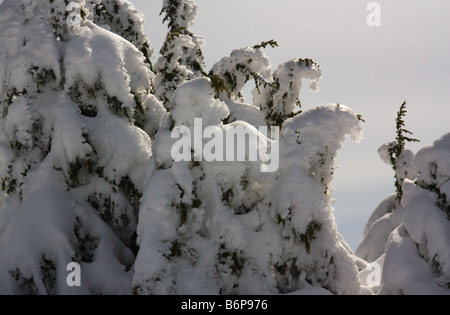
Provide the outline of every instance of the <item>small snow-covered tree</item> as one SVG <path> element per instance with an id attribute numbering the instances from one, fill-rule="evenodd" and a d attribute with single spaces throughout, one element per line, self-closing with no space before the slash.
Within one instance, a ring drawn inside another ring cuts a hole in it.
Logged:
<path id="1" fill-rule="evenodd" d="M 201 48 L 203 45 L 203 39 L 191 32 L 188 28 L 194 23 L 197 12 L 197 6 L 192 0 L 164 0 L 161 14 L 165 14 L 162 22 L 168 21 L 168 26 L 169 30 L 164 43 L 160 51 L 161 56 L 155 65 L 156 78 L 155 79 L 156 95 L 164 104 L 166 108 L 172 108 L 171 99 L 177 87 L 181 84 L 187 81 L 204 75 L 204 58 Z"/>
<path id="2" fill-rule="evenodd" d="M 142 17 L 126 1 L 76 1 L 69 6 L 67 1 L 4 0 L 0 7 L 0 106 L 2 115 L 0 121 L 0 178 L 2 194 L 0 201 L 0 293 L 39 294 L 81 293 L 114 294 L 131 293 L 131 271 L 137 249 L 135 245 L 137 218 L 143 183 L 143 169 L 151 154 L 150 144 L 165 111 L 152 94 L 149 44 L 142 30 Z M 71 261 L 81 264 L 81 287 L 69 287 L 66 282 L 68 274 L 66 267 Z"/>
<path id="3" fill-rule="evenodd" d="M 395 121 L 396 131 L 396 140 L 385 143 L 378 149 L 378 153 L 381 159 L 387 164 L 392 166 L 394 173 L 396 193 L 389 196 L 382 201 L 373 212 L 365 227 L 364 234 L 365 238 L 357 249 L 355 254 L 366 260 L 372 262 L 379 258 L 384 252 L 384 248 L 389 235 L 400 223 L 404 210 L 401 203 L 402 195 L 402 185 L 405 179 L 414 179 L 417 173 L 412 165 L 414 157 L 414 152 L 405 148 L 406 142 L 415 142 L 420 141 L 409 137 L 405 135 L 413 134 L 404 128 L 405 124 L 404 118 L 406 114 L 406 100 L 400 107 Z"/>
<path id="4" fill-rule="evenodd" d="M 450 294 L 450 275 L 449 271 L 450 255 L 449 247 L 450 237 L 450 224 L 449 220 L 450 204 L 450 166 L 449 162 L 450 152 L 450 134 L 446 134 L 429 146 L 424 147 L 415 154 L 404 148 L 405 141 L 414 141 L 406 136 L 402 141 L 404 122 L 402 118 L 405 112 L 403 103 L 397 117 L 397 141 L 384 144 L 379 150 L 380 156 L 386 163 L 391 164 L 396 172 L 397 193 L 393 193 L 380 203 L 371 216 L 366 226 L 363 240 L 355 252 L 358 256 L 370 262 L 377 262 L 381 267 L 381 284 L 370 287 L 374 293 L 385 294 Z M 368 275 L 364 269 L 361 274 Z"/>
<path id="5" fill-rule="evenodd" d="M 404 119 L 403 119 L 407 112 L 406 109 L 406 101 L 402 103 L 397 114 L 396 123 L 396 140 L 385 145 L 380 148 L 380 153 L 381 155 L 385 154 L 387 150 L 390 162 L 394 170 L 395 174 L 395 185 L 397 192 L 397 200 L 401 200 L 402 196 L 402 183 L 404 179 L 408 177 L 408 172 L 409 166 L 405 160 L 404 156 L 409 153 L 406 150 L 404 154 L 404 151 L 406 142 L 418 142 L 418 139 L 411 138 L 406 135 L 413 133 L 404 128 L 405 124 Z M 382 157 L 385 159 L 385 156 Z"/>
<path id="6" fill-rule="evenodd" d="M 449 244 L 450 240 L 450 224 L 449 220 L 450 204 L 450 166 L 449 162 L 450 150 L 450 134 L 446 134 L 429 146 L 425 147 L 418 151 L 414 157 L 411 170 L 417 174 L 413 180 L 406 178 L 403 182 L 402 188 L 403 194 L 400 204 L 396 210 L 401 209 L 402 215 L 397 218 L 397 225 L 389 235 L 385 246 L 385 250 L 380 261 L 383 262 L 381 285 L 378 293 L 385 294 L 450 294 L 450 274 L 449 270 L 450 256 Z M 381 233 L 376 227 L 375 222 L 371 228 L 366 238 Z"/>

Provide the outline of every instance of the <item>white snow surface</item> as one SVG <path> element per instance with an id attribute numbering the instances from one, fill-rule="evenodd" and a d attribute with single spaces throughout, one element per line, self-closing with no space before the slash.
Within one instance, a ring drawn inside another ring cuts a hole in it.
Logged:
<path id="1" fill-rule="evenodd" d="M 296 111 L 299 101 L 298 97 L 303 85 L 303 79 L 308 79 L 310 82 L 310 90 L 314 92 L 318 91 L 318 82 L 321 78 L 321 71 L 318 65 L 311 60 L 296 58 L 280 64 L 273 74 L 270 84 L 264 84 L 256 88 L 252 91 L 253 99 L 253 104 L 261 109 L 269 120 L 276 120 L 269 123 L 272 124 L 278 124 L 277 119 L 281 117 L 285 118 L 292 114 Z"/>
<path id="2" fill-rule="evenodd" d="M 56 78 L 50 86 L 55 87 L 59 85 L 61 79 L 60 72 L 60 66 L 58 62 L 60 56 L 57 44 L 54 39 L 52 28 L 46 22 L 39 19 L 39 16 L 33 17 L 26 23 L 23 23 L 27 17 L 17 9 L 19 3 L 14 1 L 5 1 L 2 5 L 2 13 L 0 16 L 0 23 L 2 27 L 0 34 L 0 77 L 0 96 L 2 100 L 10 90 L 22 91 L 26 90 L 29 94 L 34 95 L 37 91 L 38 87 L 33 76 L 42 70 L 52 71 Z"/>
<path id="3" fill-rule="evenodd" d="M 382 294 L 450 294 L 449 286 L 450 282 L 449 270 L 450 254 L 449 245 L 450 240 L 449 203 L 448 190 L 450 179 L 450 133 L 447 133 L 430 145 L 423 148 L 414 155 L 410 150 L 404 150 L 396 160 L 397 170 L 397 177 L 402 185 L 402 199 L 398 201 L 395 194 L 388 196 L 375 210 L 366 226 L 365 237 L 355 252 L 358 256 L 368 261 L 378 261 L 382 268 L 381 286 L 369 288 L 372 292 Z M 388 144 L 384 144 L 379 151 L 382 158 L 391 165 L 390 159 L 382 152 L 387 152 Z"/>
<path id="4" fill-rule="evenodd" d="M 236 49 L 231 52 L 230 55 L 224 57 L 211 68 L 212 73 L 222 78 L 229 91 L 234 93 L 230 95 L 232 100 L 237 100 L 246 101 L 239 96 L 246 82 L 250 79 L 253 74 L 257 74 L 268 81 L 272 81 L 272 66 L 270 61 L 261 49 L 256 49 L 249 47 Z M 232 84 L 230 84 L 230 78 L 232 78 Z"/>
<path id="5" fill-rule="evenodd" d="M 171 114 L 176 126 L 186 126 L 193 129 L 194 125 L 194 118 L 201 118 L 203 126 L 211 126 L 218 125 L 221 121 L 229 115 L 229 108 L 222 102 L 220 100 L 214 99 L 209 78 L 196 78 L 178 87 L 174 97 L 175 108 L 171 112 Z M 208 103 L 208 107 L 204 105 Z"/>

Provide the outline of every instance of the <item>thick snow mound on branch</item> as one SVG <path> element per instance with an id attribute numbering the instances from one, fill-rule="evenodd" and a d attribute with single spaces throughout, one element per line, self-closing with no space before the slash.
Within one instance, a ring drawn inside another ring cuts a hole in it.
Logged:
<path id="1" fill-rule="evenodd" d="M 32 95 L 44 88 L 44 83 L 42 79 L 43 74 L 46 73 L 53 77 L 52 82 L 45 82 L 47 87 L 57 88 L 61 80 L 61 74 L 59 61 L 60 57 L 59 51 L 54 36 L 52 27 L 47 22 L 36 17 L 31 17 L 25 24 L 26 15 L 17 8 L 20 3 L 13 1 L 8 1 L 2 4 L 2 13 L 0 16 L 0 24 L 3 28 L 0 32 L 0 100 L 14 92 L 26 92 Z"/>
<path id="2" fill-rule="evenodd" d="M 65 74 L 66 78 L 65 85 L 65 90 L 68 91 L 76 86 L 80 81 L 87 85 L 94 86 L 98 82 L 104 87 L 110 97 L 116 97 L 129 112 L 131 117 L 135 109 L 134 93 L 135 94 L 148 88 L 148 82 L 152 80 L 153 75 L 148 67 L 143 66 L 144 57 L 140 51 L 133 45 L 121 37 L 114 34 L 90 22 L 86 22 L 80 37 L 75 38 L 66 43 L 64 62 Z"/>
<path id="3" fill-rule="evenodd" d="M 215 99 L 209 78 L 198 78 L 189 81 L 179 86 L 175 92 L 174 99 L 175 108 L 171 111 L 172 117 L 176 126 L 182 126 L 193 127 L 194 122 L 194 118 L 202 118 L 202 122 L 203 126 L 214 126 L 218 124 L 229 115 L 229 109 L 222 101 Z"/>

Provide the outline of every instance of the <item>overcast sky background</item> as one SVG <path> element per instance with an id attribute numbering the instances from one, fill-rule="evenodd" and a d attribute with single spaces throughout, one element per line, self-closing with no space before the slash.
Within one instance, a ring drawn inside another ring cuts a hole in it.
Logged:
<path id="1" fill-rule="evenodd" d="M 271 60 L 274 69 L 282 62 L 298 57 L 314 59 L 322 67 L 323 79 L 319 82 L 320 92 L 312 93 L 305 89 L 301 92 L 300 97 L 304 109 L 331 102 L 347 105 L 364 118 L 364 139 L 359 145 L 347 140 L 339 153 L 336 163 L 338 167 L 332 184 L 335 189 L 335 215 L 339 231 L 354 250 L 362 239 L 364 226 L 375 207 L 389 194 L 395 192 L 393 170 L 378 158 L 377 150 L 381 144 L 395 139 L 395 118 L 399 107 L 405 99 L 407 104 L 406 128 L 414 133 L 414 137 L 420 139 L 421 143 L 408 145 L 414 152 L 450 131 L 450 0 L 392 0 L 378 1 L 381 7 L 381 27 L 368 27 L 367 22 L 369 1 L 353 0 L 338 1 L 328 0 L 194 0 L 199 6 L 197 20 L 190 30 L 205 39 L 204 53 L 208 71 L 215 62 L 236 48 L 254 45 L 266 40 L 275 39 L 280 46 L 276 48 L 267 48 L 265 52 Z M 163 0 L 130 0 L 146 16 L 148 35 L 157 56 L 168 29 L 159 15 Z"/>

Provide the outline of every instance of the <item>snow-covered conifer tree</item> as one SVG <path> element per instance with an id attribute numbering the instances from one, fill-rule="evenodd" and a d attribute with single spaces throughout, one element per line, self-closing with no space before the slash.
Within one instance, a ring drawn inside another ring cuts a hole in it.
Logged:
<path id="1" fill-rule="evenodd" d="M 387 197 L 374 211 L 366 225 L 365 236 L 355 253 L 369 262 L 378 262 L 381 272 L 381 284 L 370 287 L 374 293 L 385 294 L 450 294 L 450 251 L 448 245 L 450 241 L 450 224 L 449 220 L 450 206 L 450 134 L 445 134 L 431 145 L 424 147 L 415 154 L 408 149 L 396 150 L 402 143 L 398 133 L 396 141 L 384 144 L 379 150 L 380 156 L 385 162 L 394 166 L 396 181 L 397 192 Z M 368 270 L 363 270 L 361 279 L 365 286 L 364 279 L 368 274 Z M 398 125 L 399 117 L 397 117 L 397 129 L 403 129 L 403 122 Z"/>
<path id="2" fill-rule="evenodd" d="M 155 65 L 155 69 L 156 75 L 155 80 L 156 94 L 157 98 L 161 100 L 168 109 L 172 108 L 171 99 L 177 87 L 181 84 L 187 81 L 204 75 L 204 58 L 201 48 L 203 45 L 203 39 L 190 31 L 189 28 L 194 22 L 197 14 L 197 6 L 192 0 L 164 0 L 161 14 L 165 13 L 163 21 L 168 21 L 168 26 L 169 30 L 164 43 L 160 51 L 161 56 Z"/>
<path id="3" fill-rule="evenodd" d="M 378 154 L 382 160 L 393 168 L 395 181 L 396 193 L 388 196 L 376 208 L 369 219 L 365 227 L 364 234 L 365 238 L 357 249 L 356 254 L 367 261 L 372 262 L 379 258 L 384 252 L 386 242 L 391 232 L 400 224 L 404 210 L 400 202 L 402 198 L 402 186 L 403 182 L 406 178 L 414 180 L 416 172 L 412 164 L 414 157 L 414 153 L 410 150 L 405 148 L 406 142 L 415 142 L 419 140 L 406 136 L 412 133 L 404 128 L 405 125 L 404 118 L 406 114 L 406 101 L 400 107 L 396 119 L 396 140 L 385 143 L 378 149 Z"/>
<path id="4" fill-rule="evenodd" d="M 172 99 L 170 114 L 171 126 L 160 129 L 152 146 L 153 153 L 146 178 L 138 225 L 138 243 L 140 249 L 136 262 L 133 283 L 135 294 L 224 294 L 287 293 L 313 286 L 321 287 L 338 294 L 359 293 L 358 269 L 351 250 L 337 231 L 333 214 L 331 181 L 334 168 L 334 157 L 348 133 L 357 141 L 361 134 L 358 115 L 346 107 L 338 104 L 320 106 L 291 118 L 300 92 L 302 78 L 310 78 L 314 87 L 320 76 L 318 65 L 310 60 L 296 59 L 283 64 L 272 74 L 270 61 L 259 47 L 237 49 L 214 65 L 208 76 L 188 81 L 178 87 Z M 250 139 L 236 146 L 246 146 L 246 159 L 228 161 L 224 158 L 231 147 L 224 146 L 226 132 L 241 127 Z M 279 166 L 271 173 L 260 171 L 268 166 L 264 160 L 249 161 L 250 149 L 255 149 L 266 154 L 273 153 L 273 159 L 279 159 Z M 246 82 L 253 78 L 257 82 L 255 104 L 246 104 L 241 92 Z M 258 128 L 269 127 L 274 123 L 282 127 L 280 137 L 268 141 Z M 195 148 L 195 141 L 203 148 L 214 151 L 214 158 L 205 160 Z M 271 109 L 263 106 L 269 98 L 280 113 L 274 121 Z M 182 154 L 185 159 L 175 161 L 173 153 Z M 195 118 L 201 118 L 203 127 L 196 126 Z M 197 130 L 200 140 L 190 140 Z"/>
<path id="5" fill-rule="evenodd" d="M 373 292 L 383 294 L 450 294 L 450 274 L 449 270 L 450 256 L 449 244 L 450 240 L 450 224 L 449 220 L 450 206 L 450 166 L 449 162 L 450 152 L 450 134 L 445 134 L 431 145 L 423 148 L 415 154 L 410 155 L 412 163 L 407 167 L 408 173 L 416 175 L 404 179 L 402 183 L 402 197 L 400 203 L 396 203 L 396 194 L 393 194 L 384 200 L 373 213 L 366 226 L 365 237 L 355 253 L 369 261 L 375 261 L 381 265 L 382 274 L 380 286 L 372 287 Z"/>
<path id="6" fill-rule="evenodd" d="M 151 50 L 142 29 L 143 19 L 130 4 L 124 1 L 84 0 L 70 3 L 66 1 L 6 0 L 0 5 L 0 106 L 2 115 L 0 121 L 0 176 L 2 195 L 0 199 L 0 293 L 37 294 L 83 293 L 110 294 L 130 293 L 133 262 L 137 249 L 135 245 L 137 218 L 143 183 L 143 170 L 151 154 L 150 144 L 165 111 L 155 97 L 150 94 L 152 76 L 149 61 Z M 65 269 L 71 261 L 81 265 L 81 286 L 70 287 L 66 282 L 69 271 Z"/>
<path id="7" fill-rule="evenodd" d="M 213 135 L 200 139 L 202 148 L 219 148 L 226 132 L 239 126 L 248 131 L 250 139 L 260 139 L 264 136 L 255 127 L 243 121 L 224 124 L 223 120 L 230 114 L 227 104 L 215 98 L 215 93 L 208 78 L 199 78 L 185 83 L 178 88 L 173 99 L 175 107 L 171 112 L 174 129 L 160 129 L 152 146 L 153 153 L 147 176 L 138 224 L 138 242 L 140 249 L 135 265 L 134 290 L 140 294 L 225 294 L 286 293 L 312 286 L 318 286 L 338 294 L 354 294 L 359 292 L 358 270 L 350 249 L 337 231 L 334 220 L 330 185 L 335 155 L 348 133 L 356 140 L 361 136 L 357 116 L 345 106 L 326 105 L 307 111 L 284 123 L 280 138 L 261 150 L 275 153 L 274 142 L 279 142 L 279 169 L 272 173 L 261 172 L 262 162 L 199 159 L 190 138 L 186 141 L 178 136 L 194 135 L 196 131 L 195 118 L 201 118 L 204 126 L 213 126 Z M 187 160 L 173 161 L 174 149 L 182 151 Z M 249 140 L 248 150 L 265 144 Z M 181 149 L 177 141 L 185 141 L 185 147 Z M 174 131 L 178 137 L 171 138 Z"/>

